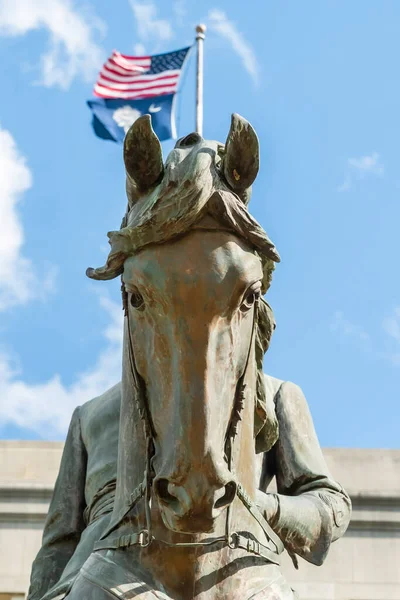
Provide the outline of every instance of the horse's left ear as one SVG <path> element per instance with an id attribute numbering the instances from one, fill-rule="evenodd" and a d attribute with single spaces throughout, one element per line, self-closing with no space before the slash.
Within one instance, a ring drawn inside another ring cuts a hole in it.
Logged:
<path id="1" fill-rule="evenodd" d="M 255 131 L 249 122 L 239 115 L 234 113 L 232 116 L 230 130 L 226 142 L 222 167 L 225 178 L 230 187 L 239 194 L 243 192 L 252 185 L 257 175 L 259 168 L 259 143 L 257 135 Z"/>
<path id="2" fill-rule="evenodd" d="M 164 170 L 161 144 L 151 125 L 151 115 L 143 115 L 134 122 L 126 134 L 123 153 L 126 171 L 128 176 L 141 195 L 157 184 L 161 180 Z"/>

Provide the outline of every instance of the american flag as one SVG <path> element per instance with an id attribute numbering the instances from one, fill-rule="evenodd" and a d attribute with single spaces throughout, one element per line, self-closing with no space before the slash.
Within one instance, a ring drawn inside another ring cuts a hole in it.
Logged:
<path id="1" fill-rule="evenodd" d="M 129 99 L 148 98 L 166 94 L 174 94 L 177 90 L 181 71 L 190 46 L 176 51 L 152 56 L 136 57 L 124 55 L 115 50 L 111 56 L 106 62 L 100 72 L 94 88 L 94 95 L 104 98 L 114 98 Z"/>

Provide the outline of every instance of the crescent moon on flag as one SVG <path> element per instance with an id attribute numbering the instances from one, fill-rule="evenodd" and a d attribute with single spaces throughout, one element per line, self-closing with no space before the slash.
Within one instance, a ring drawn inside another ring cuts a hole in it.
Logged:
<path id="1" fill-rule="evenodd" d="M 154 105 L 156 104 L 152 103 L 149 108 L 149 112 L 151 113 L 155 113 L 160 111 L 163 108 L 160 106 L 156 106 Z"/>

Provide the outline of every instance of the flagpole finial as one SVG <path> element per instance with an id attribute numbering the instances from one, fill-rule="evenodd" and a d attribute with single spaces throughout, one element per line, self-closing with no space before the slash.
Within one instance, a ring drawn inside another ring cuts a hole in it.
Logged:
<path id="1" fill-rule="evenodd" d="M 198 24 L 196 27 L 196 32 L 197 34 L 196 39 L 204 39 L 206 31 L 206 29 L 207 29 L 205 24 Z"/>

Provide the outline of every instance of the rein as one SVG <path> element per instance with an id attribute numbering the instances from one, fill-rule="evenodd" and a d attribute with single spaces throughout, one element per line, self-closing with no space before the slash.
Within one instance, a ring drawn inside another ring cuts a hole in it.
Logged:
<path id="1" fill-rule="evenodd" d="M 243 549 L 250 553 L 263 558 L 269 562 L 280 565 L 279 556 L 284 550 L 284 545 L 240 483 L 236 481 L 236 495 L 265 533 L 268 543 L 272 543 L 274 550 L 263 544 L 253 537 L 248 537 L 235 531 L 231 532 L 231 504 L 227 508 L 227 513 L 225 529 L 225 535 L 206 539 L 196 542 L 170 542 L 153 536 L 151 526 L 151 498 L 152 486 L 155 475 L 151 463 L 154 453 L 154 441 L 156 434 L 144 384 L 137 370 L 134 355 L 134 351 L 129 317 L 128 296 L 124 284 L 121 286 L 124 312 L 127 319 L 129 362 L 132 377 L 136 390 L 136 398 L 140 417 L 143 422 L 146 444 L 146 467 L 143 480 L 130 496 L 130 503 L 127 509 L 120 519 L 109 527 L 94 546 L 94 550 L 119 549 L 135 546 L 146 548 L 155 541 L 169 547 L 182 548 L 208 547 L 215 544 L 222 543 L 232 549 Z M 237 384 L 231 418 L 227 429 L 225 445 L 225 456 L 229 470 L 233 475 L 233 445 L 244 406 L 246 385 L 244 382 L 249 364 L 257 320 L 258 300 L 254 304 L 252 331 L 244 370 Z M 109 540 L 104 539 L 115 530 L 132 509 L 143 497 L 145 501 L 145 511 L 146 527 L 140 531 L 120 536 Z"/>

